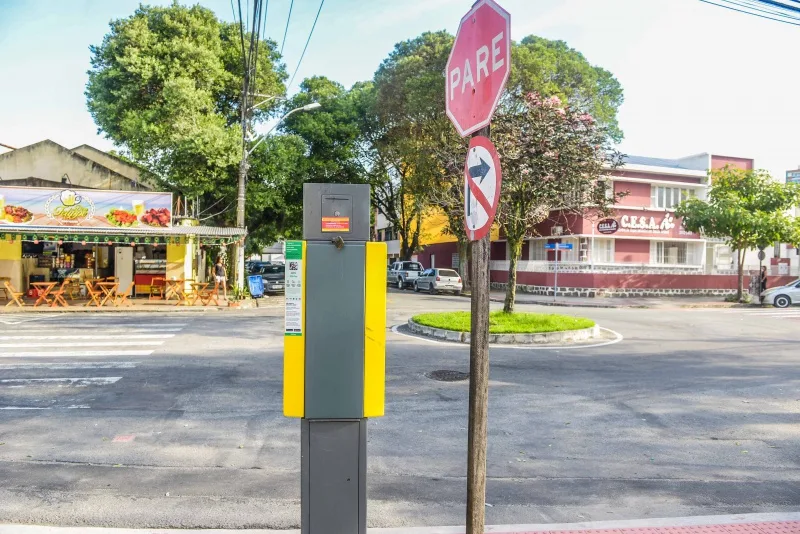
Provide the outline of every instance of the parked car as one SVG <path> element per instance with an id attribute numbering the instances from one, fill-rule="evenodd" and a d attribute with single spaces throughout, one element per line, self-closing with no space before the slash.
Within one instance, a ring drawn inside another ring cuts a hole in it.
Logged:
<path id="1" fill-rule="evenodd" d="M 450 291 L 460 296 L 463 288 L 462 280 L 459 274 L 455 270 L 434 268 L 423 271 L 416 280 L 414 288 L 416 292 L 423 290 L 428 290 L 431 294 L 435 294 L 440 291 Z"/>
<path id="2" fill-rule="evenodd" d="M 255 274 L 259 273 L 262 268 L 267 265 L 271 263 L 267 261 L 255 260 L 250 260 L 245 263 L 245 268 L 246 272 L 251 274 Z"/>
<path id="3" fill-rule="evenodd" d="M 763 304 L 770 304 L 778 308 L 785 308 L 793 304 L 800 304 L 800 278 L 786 285 L 778 287 L 770 288 L 765 291 L 761 294 L 763 300 Z"/>
<path id="4" fill-rule="evenodd" d="M 423 270 L 421 263 L 410 261 L 394 262 L 390 267 L 387 274 L 387 284 L 394 285 L 399 289 L 403 289 L 406 287 L 413 287 L 414 282 L 419 275 Z"/>
<path id="5" fill-rule="evenodd" d="M 282 264 L 274 263 L 268 263 L 260 266 L 254 274 L 260 274 L 262 278 L 265 292 L 283 292 L 285 289 L 285 266 Z"/>

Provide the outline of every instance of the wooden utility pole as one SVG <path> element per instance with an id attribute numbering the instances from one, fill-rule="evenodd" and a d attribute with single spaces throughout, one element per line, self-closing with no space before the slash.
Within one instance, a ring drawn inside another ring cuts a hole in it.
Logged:
<path id="1" fill-rule="evenodd" d="M 485 520 L 486 466 L 488 406 L 489 354 L 488 342 L 489 338 L 489 293 L 490 287 L 489 266 L 491 231 L 483 237 L 472 243 L 470 264 L 472 284 L 471 303 L 470 369 L 468 435 L 466 534 L 484 534 Z M 472 135 L 489 137 L 489 126 Z"/>

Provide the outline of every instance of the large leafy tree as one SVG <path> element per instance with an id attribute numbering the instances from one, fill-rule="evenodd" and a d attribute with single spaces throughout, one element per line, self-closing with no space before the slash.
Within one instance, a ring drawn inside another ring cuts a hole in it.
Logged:
<path id="1" fill-rule="evenodd" d="M 691 198 L 681 203 L 676 209 L 676 216 L 681 217 L 683 226 L 689 231 L 700 232 L 709 237 L 721 238 L 737 252 L 738 266 L 738 283 L 737 298 L 741 301 L 743 297 L 743 280 L 744 258 L 746 250 L 776 242 L 787 242 L 796 243 L 799 238 L 797 222 L 786 212 L 800 203 L 800 187 L 796 184 L 783 184 L 773 180 L 766 171 L 741 169 L 727 166 L 709 172 L 710 185 L 707 200 Z"/>
<path id="2" fill-rule="evenodd" d="M 131 17 L 112 21 L 109 32 L 100 45 L 90 47 L 91 65 L 86 92 L 88 108 L 100 130 L 135 162 L 142 165 L 160 177 L 164 187 L 193 199 L 200 205 L 197 212 L 218 221 L 228 221 L 228 212 L 215 212 L 235 200 L 236 168 L 241 158 L 241 131 L 239 123 L 243 71 L 242 42 L 249 48 L 250 35 L 241 35 L 238 25 L 219 21 L 212 11 L 198 5 L 187 7 L 174 3 L 166 7 L 141 5 Z M 273 41 L 260 41 L 255 83 L 255 92 L 271 95 L 283 95 L 286 75 Z M 253 125 L 268 118 L 275 108 L 266 105 L 252 111 Z"/>
<path id="3" fill-rule="evenodd" d="M 492 135 L 501 160 L 503 179 L 498 215 L 499 222 L 508 244 L 510 258 L 504 311 L 513 312 L 515 302 L 517 261 L 520 257 L 524 239 L 532 234 L 536 225 L 546 220 L 552 213 L 584 215 L 591 211 L 608 211 L 615 198 L 608 194 L 608 186 L 603 176 L 621 163 L 621 155 L 613 149 L 607 127 L 602 126 L 589 114 L 563 104 L 557 96 L 542 98 L 538 93 L 530 93 L 520 97 L 514 97 L 507 107 L 506 112 L 497 116 L 492 127 Z"/>

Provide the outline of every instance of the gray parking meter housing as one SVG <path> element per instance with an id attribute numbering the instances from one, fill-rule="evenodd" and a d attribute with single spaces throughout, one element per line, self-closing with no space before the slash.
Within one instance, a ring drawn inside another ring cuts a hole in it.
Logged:
<path id="1" fill-rule="evenodd" d="M 320 184 L 308 183 L 303 185 L 303 238 L 308 241 L 321 240 L 328 241 L 339 236 L 345 241 L 356 241 L 365 242 L 370 240 L 370 186 L 362 184 Z"/>

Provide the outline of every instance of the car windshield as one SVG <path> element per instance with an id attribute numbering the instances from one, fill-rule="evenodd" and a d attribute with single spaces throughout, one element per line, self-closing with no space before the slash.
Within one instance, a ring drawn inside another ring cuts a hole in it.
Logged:
<path id="1" fill-rule="evenodd" d="M 276 274 L 283 273 L 285 269 L 284 265 L 267 265 L 262 268 L 261 274 Z"/>
<path id="2" fill-rule="evenodd" d="M 439 274 L 440 276 L 453 277 L 457 277 L 459 276 L 457 272 L 453 270 L 445 269 L 441 269 L 439 270 Z"/>
<path id="3" fill-rule="evenodd" d="M 403 270 L 412 271 L 420 271 L 422 270 L 420 264 L 411 262 L 407 262 L 403 263 Z"/>

